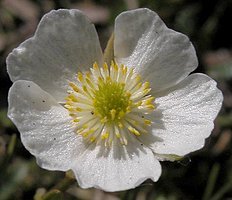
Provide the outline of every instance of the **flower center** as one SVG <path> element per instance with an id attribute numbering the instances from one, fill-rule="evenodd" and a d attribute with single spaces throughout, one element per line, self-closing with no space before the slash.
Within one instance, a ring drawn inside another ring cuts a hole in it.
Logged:
<path id="1" fill-rule="evenodd" d="M 112 142 L 119 142 L 124 145 L 126 145 L 130 137 L 135 137 L 148 132 L 148 128 L 152 122 L 148 119 L 150 112 L 155 109 L 154 102 L 154 98 L 149 94 L 150 90 L 148 82 L 142 83 L 139 75 L 135 73 L 134 68 L 128 68 L 123 65 L 119 66 L 112 61 L 110 68 L 106 63 L 101 69 L 95 62 L 89 72 L 77 74 L 77 83 L 71 82 L 69 83 L 71 90 L 68 91 L 69 95 L 67 96 L 65 105 L 73 119 L 73 123 L 75 124 L 77 134 L 82 135 L 89 142 L 104 143 L 105 146 L 111 145 Z"/>
<path id="2" fill-rule="evenodd" d="M 93 104 L 94 108 L 94 113 L 101 118 L 101 121 L 107 122 L 111 123 L 119 121 L 130 109 L 131 103 L 130 97 L 130 93 L 126 91 L 125 90 L 125 84 L 123 83 L 114 82 L 111 78 L 108 78 L 104 81 L 100 80 L 98 83 L 98 88 L 94 93 L 94 100 Z"/>

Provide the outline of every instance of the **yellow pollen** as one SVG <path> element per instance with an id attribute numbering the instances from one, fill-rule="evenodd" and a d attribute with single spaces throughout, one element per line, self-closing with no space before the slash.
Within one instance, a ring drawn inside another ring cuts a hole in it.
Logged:
<path id="1" fill-rule="evenodd" d="M 109 137 L 109 133 L 107 132 L 103 134 L 102 134 L 101 138 L 104 140 L 108 138 Z"/>
<path id="2" fill-rule="evenodd" d="M 78 82 L 83 82 L 83 76 L 81 72 L 78 72 L 77 77 L 77 79 L 80 81 Z"/>
<path id="3" fill-rule="evenodd" d="M 131 127 L 130 125 L 128 128 L 128 130 L 137 136 L 141 135 L 140 134 L 136 129 Z"/>
<path id="4" fill-rule="evenodd" d="M 149 120 L 145 119 L 144 122 L 145 124 L 150 126 L 152 122 Z"/>
<path id="5" fill-rule="evenodd" d="M 91 137 L 90 140 L 90 142 L 94 142 L 96 139 L 96 137 Z"/>
<path id="6" fill-rule="evenodd" d="M 148 127 L 152 125 L 152 122 L 144 117 L 148 115 L 155 109 L 154 102 L 155 98 L 151 96 L 149 82 L 141 82 L 142 78 L 135 72 L 133 68 L 129 68 L 123 65 L 118 66 L 115 62 L 112 61 L 110 67 L 106 63 L 101 67 L 95 62 L 90 70 L 90 71 L 84 73 L 80 72 L 77 73 L 77 83 L 71 82 L 69 84 L 70 88 L 67 97 L 65 98 L 66 102 L 64 106 L 69 112 L 69 115 L 73 118 L 72 122 L 76 128 L 76 133 L 83 136 L 87 142 L 99 144 L 103 144 L 105 146 L 109 146 L 114 142 L 119 142 L 119 144 L 126 145 L 129 141 L 128 134 L 132 134 L 134 136 L 139 136 L 148 132 Z"/>
<path id="7" fill-rule="evenodd" d="M 74 121 L 73 122 L 77 123 L 77 122 L 81 121 L 80 120 L 76 118 L 72 120 Z"/>
<path id="8" fill-rule="evenodd" d="M 76 83 L 70 82 L 69 84 L 70 88 L 71 86 L 72 88 L 75 92 L 79 92 L 78 87 L 74 84 Z"/>

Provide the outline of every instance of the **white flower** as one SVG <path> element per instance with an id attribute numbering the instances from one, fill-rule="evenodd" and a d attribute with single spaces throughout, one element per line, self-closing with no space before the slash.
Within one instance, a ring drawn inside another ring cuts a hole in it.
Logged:
<path id="1" fill-rule="evenodd" d="M 136 187 L 148 178 L 157 181 L 161 173 L 161 168 L 159 160 L 174 160 L 175 156 L 183 156 L 203 147 L 205 140 L 210 134 L 213 128 L 213 121 L 220 109 L 223 98 L 221 92 L 217 89 L 215 81 L 203 74 L 189 74 L 197 67 L 198 63 L 194 48 L 188 38 L 182 34 L 168 29 L 156 13 L 147 9 L 138 9 L 121 13 L 116 19 L 114 33 L 114 57 L 112 63 L 105 64 L 95 28 L 79 10 L 62 10 L 52 11 L 43 17 L 34 36 L 23 43 L 10 54 L 7 59 L 7 67 L 10 78 L 14 82 L 9 92 L 9 110 L 8 115 L 20 131 L 23 144 L 36 158 L 38 165 L 49 170 L 73 170 L 80 186 L 84 188 L 94 187 L 109 191 L 115 191 L 124 190 Z"/>

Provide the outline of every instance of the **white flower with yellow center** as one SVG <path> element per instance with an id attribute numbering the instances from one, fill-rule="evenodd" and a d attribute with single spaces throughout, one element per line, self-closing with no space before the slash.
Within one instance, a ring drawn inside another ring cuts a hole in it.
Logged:
<path id="1" fill-rule="evenodd" d="M 103 56 L 95 28 L 79 10 L 62 10 L 52 11 L 43 17 L 34 36 L 23 43 L 9 54 L 7 61 L 7 67 L 10 78 L 14 82 L 9 92 L 9 110 L 8 115 L 20 131 L 23 144 L 36 158 L 39 165 L 44 169 L 65 171 L 72 169 L 81 187 L 85 188 L 94 187 L 109 191 L 115 191 L 124 190 L 136 187 L 148 178 L 157 181 L 161 173 L 160 160 L 173 160 L 203 147 L 205 140 L 210 134 L 213 128 L 213 121 L 220 109 L 222 101 L 222 95 L 216 86 L 216 82 L 206 75 L 200 74 L 188 75 L 197 67 L 198 63 L 194 48 L 188 38 L 182 34 L 168 29 L 156 13 L 147 9 L 138 9 L 121 13 L 116 19 L 114 33 Z"/>

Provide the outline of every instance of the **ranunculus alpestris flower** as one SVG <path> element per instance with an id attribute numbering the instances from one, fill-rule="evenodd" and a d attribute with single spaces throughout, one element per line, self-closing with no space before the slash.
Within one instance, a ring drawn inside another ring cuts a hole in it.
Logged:
<path id="1" fill-rule="evenodd" d="M 73 171 L 81 187 L 85 188 L 94 187 L 109 191 L 115 191 L 124 190 L 136 187 L 148 178 L 157 181 L 161 173 L 160 160 L 173 160 L 203 147 L 205 140 L 210 134 L 214 126 L 213 122 L 220 109 L 223 98 L 221 92 L 217 89 L 215 81 L 203 74 L 189 74 L 197 67 L 198 63 L 194 47 L 185 35 L 168 29 L 156 13 L 148 9 L 139 9 L 121 13 L 116 19 L 115 23 L 114 36 L 104 57 L 101 49 L 96 31 L 93 25 L 79 10 L 63 10 L 51 11 L 43 17 L 34 36 L 24 42 L 10 53 L 7 59 L 7 67 L 10 78 L 14 82 L 9 92 L 9 108 L 8 115 L 17 127 L 21 135 L 21 139 L 25 147 L 36 157 L 38 165 L 49 170 Z"/>

